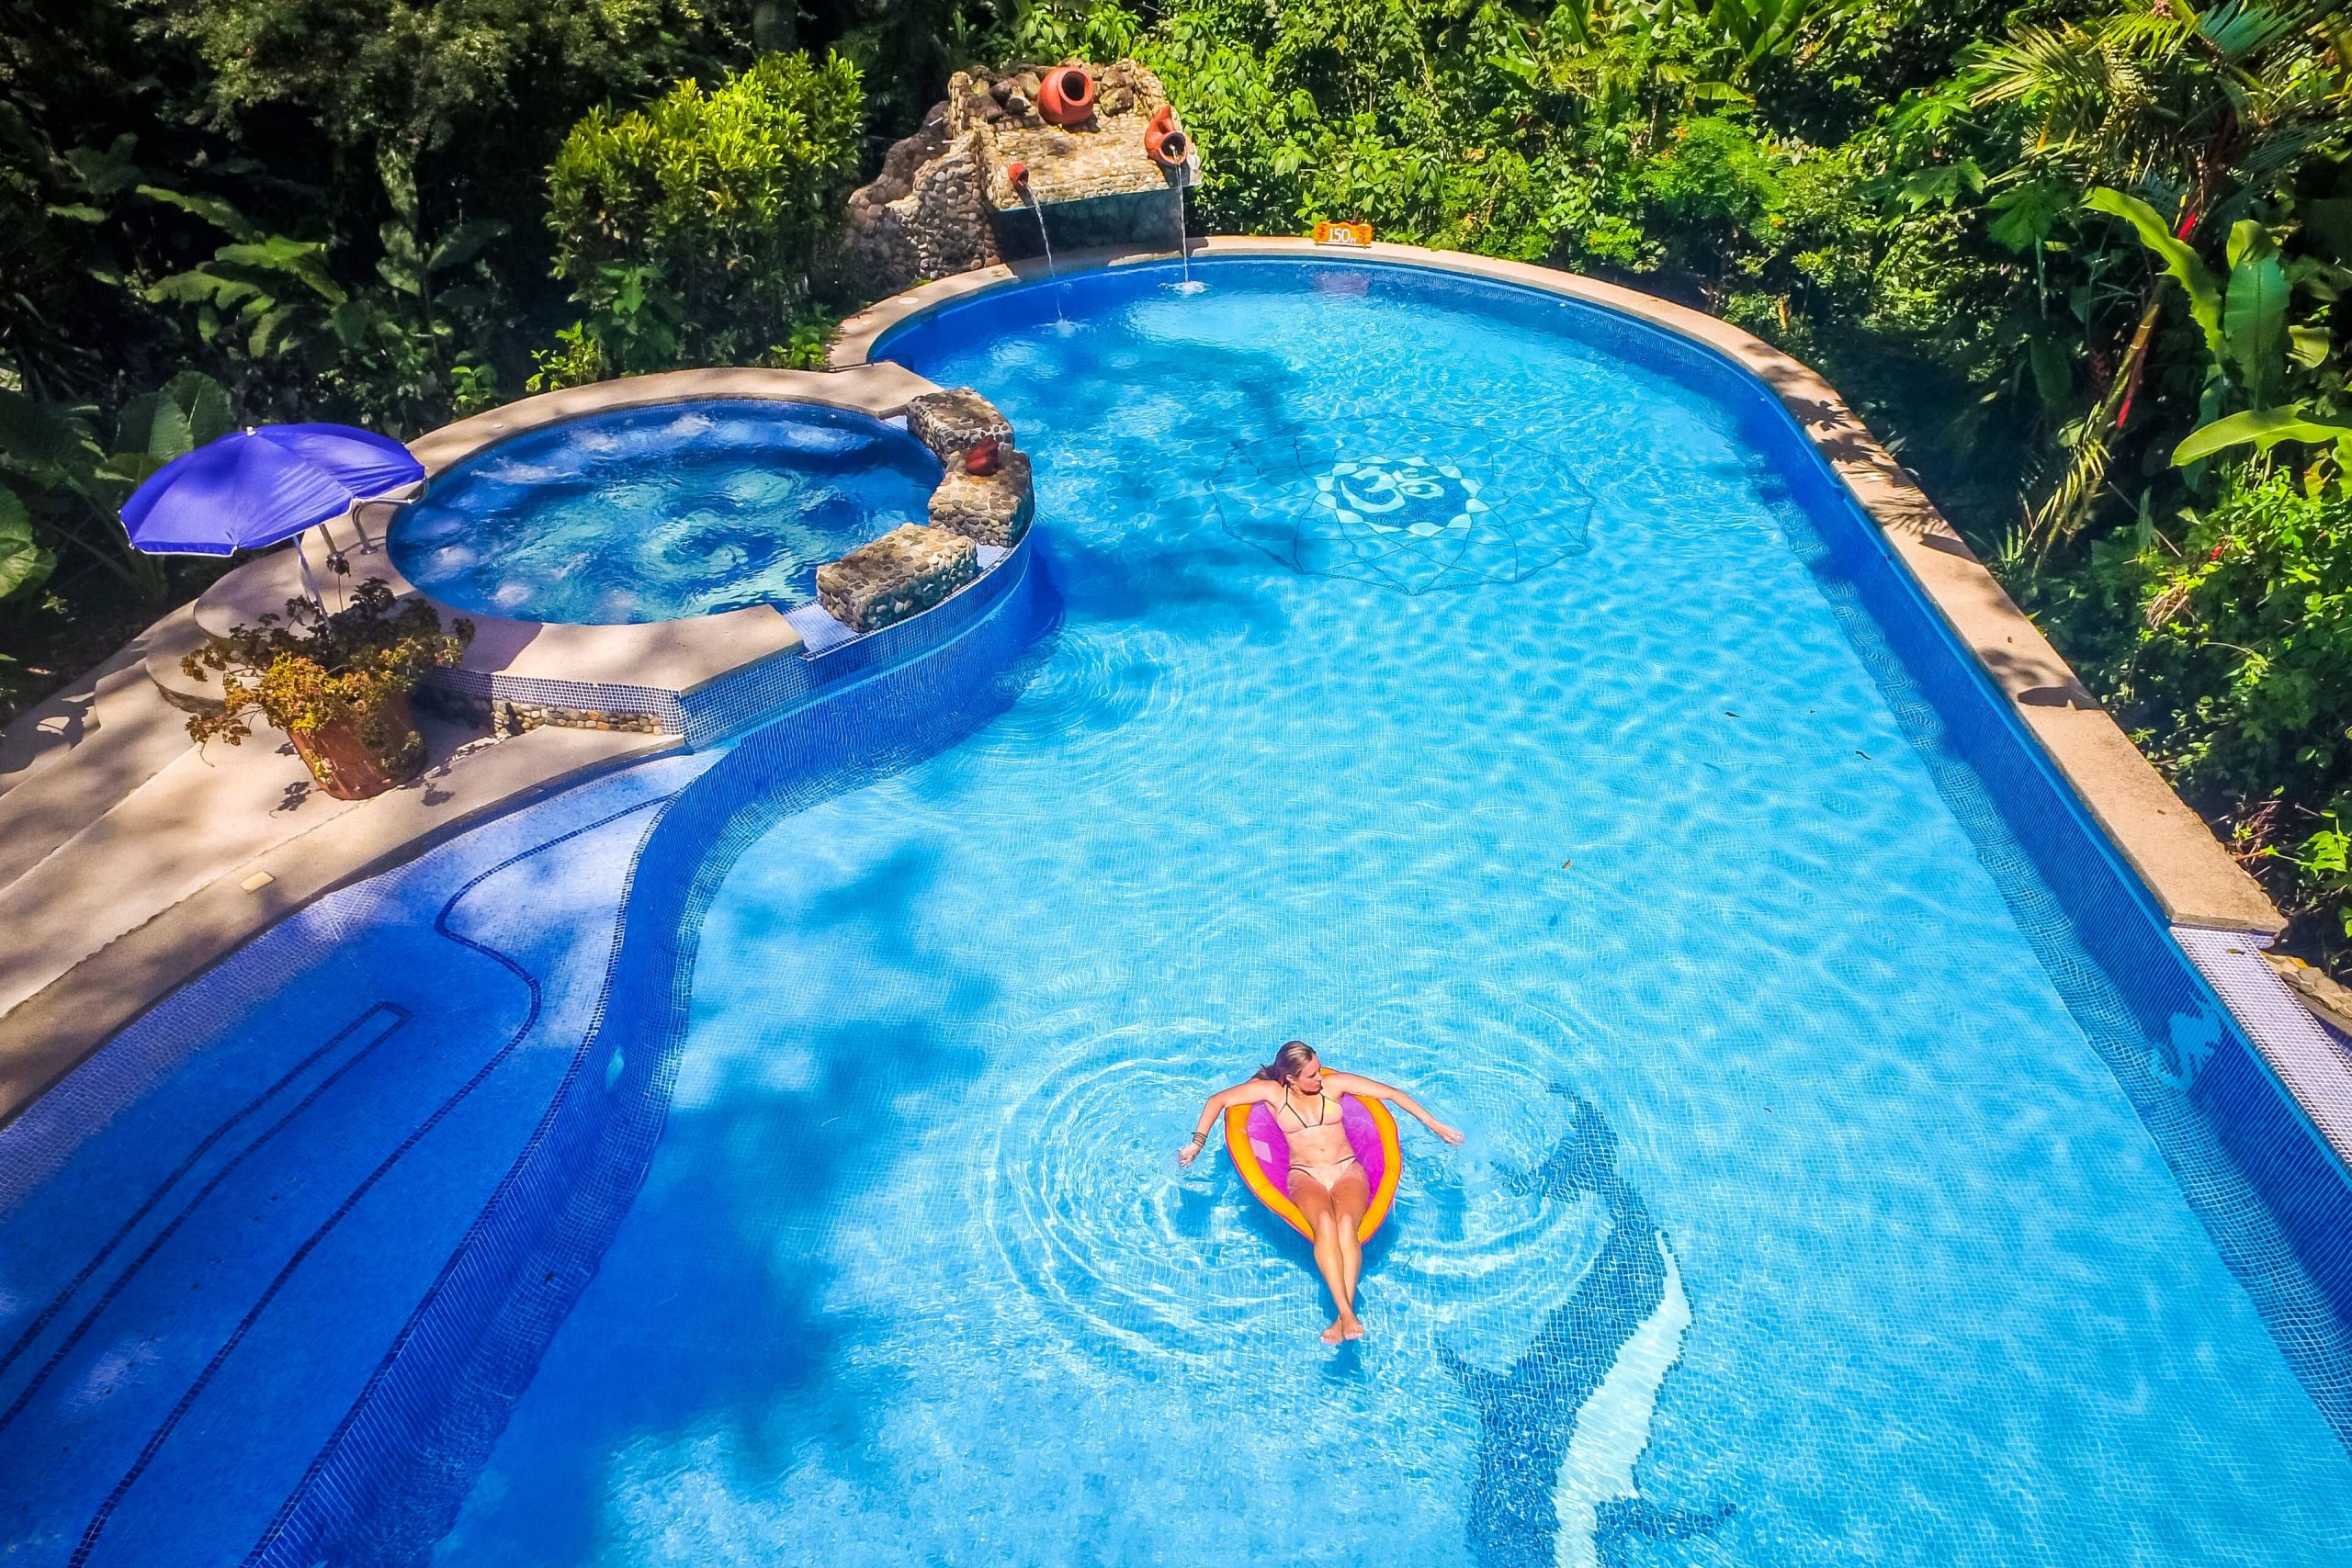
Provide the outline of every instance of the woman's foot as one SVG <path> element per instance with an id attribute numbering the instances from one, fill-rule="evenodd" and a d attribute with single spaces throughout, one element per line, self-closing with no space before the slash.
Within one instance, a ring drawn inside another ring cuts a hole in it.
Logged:
<path id="1" fill-rule="evenodd" d="M 1364 1329 L 1353 1314 L 1342 1313 L 1319 1337 L 1325 1344 L 1336 1346 L 1346 1340 L 1359 1339 L 1364 1337 Z"/>

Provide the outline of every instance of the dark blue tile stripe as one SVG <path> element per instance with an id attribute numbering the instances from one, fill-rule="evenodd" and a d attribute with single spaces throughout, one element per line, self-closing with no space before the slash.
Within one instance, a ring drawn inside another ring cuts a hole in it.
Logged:
<path id="1" fill-rule="evenodd" d="M 208 1200 L 251 1156 L 296 1122 L 331 1089 L 365 1061 L 410 1019 L 409 1010 L 395 1004 L 379 1000 L 365 1011 L 200 1145 L 51 1304 L 26 1339 L 54 1317 L 105 1258 L 219 1137 L 327 1051 L 353 1036 L 369 1019 L 383 1014 L 389 1021 L 273 1123 L 251 1140 L 199 1187 L 88 1308 L 0 1416 L 0 1430 L 4 1430 L 22 1414 L 39 1391 L 114 1303 Z"/>
<path id="2" fill-rule="evenodd" d="M 142 1447 L 140 1454 L 113 1487 L 84 1531 L 69 1562 L 76 1568 L 87 1562 L 117 1510 L 256 1324 L 311 1255 L 403 1158 L 499 1068 L 535 1030 L 545 1002 L 539 979 L 505 953 L 452 931 L 448 922 L 457 907 L 475 888 L 516 863 L 645 808 L 648 803 L 639 803 L 511 856 L 474 875 L 449 897 L 435 918 L 435 933 L 489 959 L 518 978 L 529 998 L 524 1020 L 499 1048 L 345 1196 L 332 1213 L 300 1243 Z"/>
<path id="3" fill-rule="evenodd" d="M 70 1300 L 152 1213 L 175 1184 L 184 1179 L 216 1145 L 379 1013 L 392 1016 L 370 1047 L 410 1017 L 406 1010 L 387 1001 L 372 1005 L 220 1122 L 158 1184 L 63 1288 L 51 1300 L 0 1357 L 0 1377 L 5 1374 L 63 1310 Z M 8 1417 L 0 1417 L 1 1427 Z"/>

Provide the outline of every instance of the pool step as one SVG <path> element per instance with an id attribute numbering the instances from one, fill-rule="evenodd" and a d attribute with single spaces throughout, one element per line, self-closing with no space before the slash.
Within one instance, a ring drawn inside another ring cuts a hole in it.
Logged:
<path id="1" fill-rule="evenodd" d="M 659 765 L 531 808 L 432 853 L 385 881 L 345 890 L 268 933 L 237 967 L 198 982 L 0 1136 L 0 1273 L 9 1287 L 0 1319 L 0 1500 L 13 1548 L 28 1562 L 147 1562 L 184 1559 L 190 1541 L 232 1562 L 259 1538 L 328 1442 L 517 1157 L 575 1059 L 601 998 L 627 867 L 671 780 Z M 37 1206 L 7 1200 L 39 1184 Z"/>
<path id="2" fill-rule="evenodd" d="M 143 660 L 145 673 L 165 703 L 186 714 L 219 713 L 223 707 L 221 680 L 215 674 L 199 681 L 185 672 L 183 660 L 201 648 L 211 635 L 199 624 L 194 604 L 182 606 L 158 625 L 147 637 Z"/>

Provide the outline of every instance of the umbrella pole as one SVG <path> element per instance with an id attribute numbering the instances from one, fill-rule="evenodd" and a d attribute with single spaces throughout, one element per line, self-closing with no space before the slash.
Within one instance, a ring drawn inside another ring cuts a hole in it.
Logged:
<path id="1" fill-rule="evenodd" d="M 298 534 L 295 538 L 301 578 L 305 589 L 322 616 L 326 615 L 323 601 L 310 567 L 303 543 L 303 534 Z"/>

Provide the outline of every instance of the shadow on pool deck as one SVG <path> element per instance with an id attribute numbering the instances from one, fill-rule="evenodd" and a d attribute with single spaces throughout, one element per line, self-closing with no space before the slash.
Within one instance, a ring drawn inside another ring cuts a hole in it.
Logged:
<path id="1" fill-rule="evenodd" d="M 0 923 L 12 936 L 0 949 L 0 1122 L 13 1116 L 155 1000 L 322 892 L 422 852 L 458 828 L 520 803 L 556 783 L 675 747 L 675 737 L 546 728 L 493 745 L 475 746 L 477 731 L 426 720 L 430 767 L 419 780 L 369 801 L 338 801 L 309 788 L 304 768 L 266 732 L 239 748 L 194 749 L 184 731 L 185 715 L 164 704 L 139 671 L 105 726 L 0 799 L 0 835 L 12 862 L 30 859 L 0 886 Z M 44 834 L 56 842 L 33 858 Z"/>

